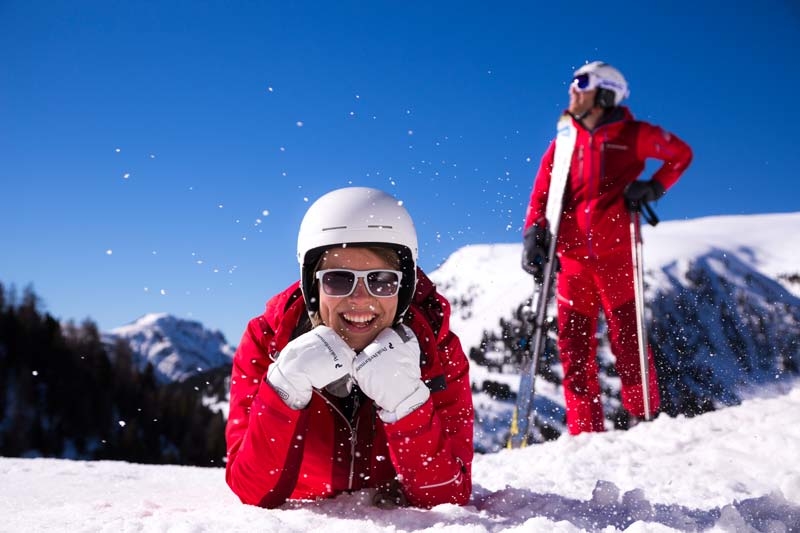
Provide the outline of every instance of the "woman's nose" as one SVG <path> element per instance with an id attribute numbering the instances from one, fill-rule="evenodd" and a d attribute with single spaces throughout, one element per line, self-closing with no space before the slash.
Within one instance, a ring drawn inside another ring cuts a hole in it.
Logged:
<path id="1" fill-rule="evenodd" d="M 364 278 L 359 278 L 357 281 L 356 286 L 351 296 L 353 298 L 360 298 L 369 297 L 370 295 L 366 287 Z"/>

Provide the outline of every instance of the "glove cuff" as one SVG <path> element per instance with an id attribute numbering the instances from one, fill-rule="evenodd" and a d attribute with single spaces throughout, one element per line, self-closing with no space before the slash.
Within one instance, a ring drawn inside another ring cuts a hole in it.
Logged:
<path id="1" fill-rule="evenodd" d="M 271 364 L 267 372 L 267 381 L 289 408 L 296 410 L 304 409 L 309 403 L 311 399 L 312 391 L 310 383 L 307 389 L 305 388 L 300 389 L 286 377 L 280 369 L 277 364 Z"/>
<path id="2" fill-rule="evenodd" d="M 430 396 L 430 391 L 426 385 L 420 379 L 418 386 L 409 396 L 404 399 L 395 407 L 394 411 L 389 411 L 382 409 L 378 410 L 378 415 L 384 423 L 394 423 L 411 413 L 423 405 L 427 401 Z"/>

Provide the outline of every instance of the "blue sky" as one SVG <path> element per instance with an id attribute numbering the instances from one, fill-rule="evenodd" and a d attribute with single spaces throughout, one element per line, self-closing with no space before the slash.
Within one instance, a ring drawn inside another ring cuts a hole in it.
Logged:
<path id="1" fill-rule="evenodd" d="M 21 288 L 31 283 L 48 311 L 61 320 L 91 318 L 105 331 L 154 311 L 199 320 L 237 344 L 248 319 L 260 313 L 266 300 L 297 278 L 296 229 L 310 202 L 328 190 L 349 185 L 377 186 L 401 198 L 418 224 L 421 267 L 431 272 L 455 250 L 470 243 L 518 242 L 533 176 L 567 99 L 567 85 L 574 67 L 598 58 L 616 65 L 628 79 L 632 93 L 627 103 L 637 118 L 660 124 L 693 146 L 695 162 L 656 208 L 663 221 L 714 215 L 798 211 L 796 178 L 800 31 L 800 8 L 796 2 L 682 2 L 547 2 L 246 2 L 0 1 L 0 187 L 0 282 Z"/>

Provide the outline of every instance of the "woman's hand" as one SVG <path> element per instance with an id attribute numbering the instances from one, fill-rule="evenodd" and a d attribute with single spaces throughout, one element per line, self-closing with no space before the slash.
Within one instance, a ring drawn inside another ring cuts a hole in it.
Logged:
<path id="1" fill-rule="evenodd" d="M 419 343 L 412 330 L 404 325 L 398 325 L 384 330 L 365 349 L 357 354 L 353 363 L 354 377 L 362 391 L 375 402 L 380 409 L 379 415 L 384 422 L 394 422 L 402 418 L 424 404 L 431 392 L 421 379 Z"/>
<path id="2" fill-rule="evenodd" d="M 355 353 L 335 331 L 326 326 L 319 326 L 288 343 L 280 353 L 275 363 L 270 366 L 267 373 L 267 380 L 287 405 L 294 409 L 301 409 L 306 407 L 310 401 L 313 388 L 321 389 L 334 382 L 351 375 Z"/>

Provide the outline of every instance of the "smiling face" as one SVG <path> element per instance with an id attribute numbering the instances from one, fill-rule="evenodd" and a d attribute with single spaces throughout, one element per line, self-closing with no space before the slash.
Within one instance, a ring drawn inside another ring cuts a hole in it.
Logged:
<path id="1" fill-rule="evenodd" d="M 362 350 L 384 329 L 392 325 L 398 307 L 398 295 L 387 297 L 376 297 L 370 294 L 364 284 L 365 279 L 358 279 L 356 287 L 351 295 L 343 297 L 328 296 L 324 290 L 319 289 L 319 313 L 323 323 L 338 333 L 352 349 L 358 352 Z M 378 253 L 371 248 L 350 247 L 337 248 L 326 251 L 319 266 L 319 270 L 342 268 L 353 270 L 398 269 L 398 262 L 391 261 L 391 256 Z"/>

